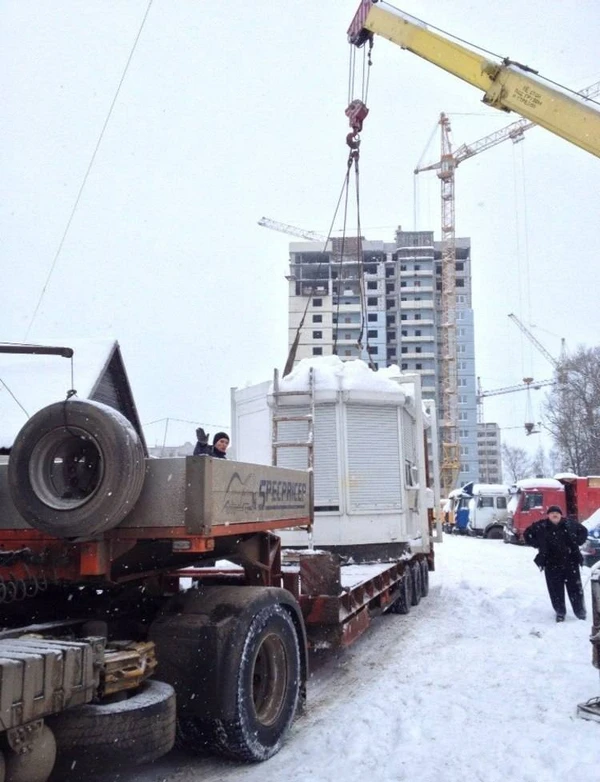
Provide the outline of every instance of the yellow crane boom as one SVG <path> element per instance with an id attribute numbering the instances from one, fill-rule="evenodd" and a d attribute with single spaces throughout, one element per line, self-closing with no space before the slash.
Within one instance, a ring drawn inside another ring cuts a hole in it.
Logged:
<path id="1" fill-rule="evenodd" d="M 349 41 L 360 47 L 374 35 L 379 35 L 412 52 L 483 91 L 483 102 L 504 111 L 513 111 L 600 158 L 600 112 L 576 95 L 563 91 L 547 82 L 529 67 L 507 59 L 495 61 L 431 29 L 424 23 L 386 3 L 363 0 L 348 30 Z"/>

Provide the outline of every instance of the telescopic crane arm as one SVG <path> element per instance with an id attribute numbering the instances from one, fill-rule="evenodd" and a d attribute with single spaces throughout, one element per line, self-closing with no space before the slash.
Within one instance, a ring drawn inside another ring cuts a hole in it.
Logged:
<path id="1" fill-rule="evenodd" d="M 494 61 L 446 36 L 430 29 L 425 24 L 385 3 L 363 0 L 348 30 L 349 41 L 359 47 L 377 34 L 412 52 L 481 90 L 484 103 L 504 111 L 514 111 L 524 118 L 569 141 L 600 158 L 600 112 L 574 94 L 570 94 L 551 85 L 529 67 L 507 59 Z"/>

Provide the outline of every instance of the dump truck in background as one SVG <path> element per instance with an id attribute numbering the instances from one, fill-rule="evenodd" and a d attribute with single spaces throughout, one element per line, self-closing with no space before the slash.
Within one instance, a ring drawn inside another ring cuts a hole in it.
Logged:
<path id="1" fill-rule="evenodd" d="M 530 478 L 517 481 L 511 488 L 511 496 L 508 506 L 508 519 L 504 528 L 504 540 L 508 543 L 522 543 L 524 530 L 533 523 L 545 517 L 549 505 L 559 505 L 564 515 L 581 523 L 586 524 L 600 507 L 600 476 L 580 477 L 566 472 L 552 478 Z"/>
<path id="2" fill-rule="evenodd" d="M 364 551 L 368 569 L 342 565 L 350 559 L 352 546 L 341 555 L 331 550 L 314 551 L 306 543 L 322 534 L 314 512 L 313 471 L 287 466 L 200 457 L 148 459 L 132 399 L 128 403 L 122 361 L 115 362 L 116 373 L 90 386 L 90 399 L 73 395 L 41 408 L 20 428 L 0 466 L 0 702 L 2 706 L 0 774 L 13 782 L 46 782 L 51 773 L 66 781 L 73 768 L 80 773 L 154 760 L 173 747 L 176 721 L 182 744 L 193 751 L 212 751 L 243 761 L 263 761 L 280 749 L 293 720 L 305 702 L 309 649 L 342 647 L 361 635 L 376 615 L 407 612 L 428 592 L 428 574 L 433 565 L 431 514 L 424 476 L 424 434 L 434 420 L 422 412 L 417 381 L 398 394 L 395 406 L 397 463 L 402 465 L 402 476 L 390 473 L 394 488 L 382 496 L 379 518 L 369 510 L 357 520 L 362 527 L 383 522 L 394 527 L 389 554 L 373 564 L 374 551 Z M 295 536 L 304 543 L 285 554 L 281 537 Z M 405 459 L 400 434 L 411 437 L 410 459 Z M 319 441 L 315 438 L 315 482 L 319 484 Z M 399 425 L 401 410 L 407 410 L 414 426 Z M 364 479 L 358 469 L 351 479 L 364 488 Z M 115 358 L 114 350 L 102 364 L 110 368 Z"/>

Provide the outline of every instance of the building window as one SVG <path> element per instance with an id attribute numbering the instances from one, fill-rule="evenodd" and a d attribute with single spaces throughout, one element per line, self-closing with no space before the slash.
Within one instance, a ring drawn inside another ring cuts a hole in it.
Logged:
<path id="1" fill-rule="evenodd" d="M 417 330 L 419 329 L 415 330 L 414 334 L 416 335 L 414 336 L 421 336 L 421 330 Z"/>
<path id="2" fill-rule="evenodd" d="M 408 335 L 408 330 L 403 329 L 402 331 L 401 329 L 401 336 L 403 337 L 407 337 Z"/>
<path id="3" fill-rule="evenodd" d="M 457 272 L 458 271 L 464 271 L 464 263 L 462 262 L 456 262 L 455 267 Z"/>
<path id="4" fill-rule="evenodd" d="M 393 267 L 387 267 L 386 270 L 386 275 L 385 273 L 386 278 L 389 278 L 394 276 L 394 271 Z"/>
<path id="5" fill-rule="evenodd" d="M 376 322 L 377 320 L 377 314 L 375 313 L 369 313 L 368 316 L 368 321 L 371 322 Z"/>
<path id="6" fill-rule="evenodd" d="M 467 386 L 467 379 L 463 377 L 461 379 L 460 376 L 457 380 L 457 386 L 462 387 L 460 386 L 465 387 Z"/>
<path id="7" fill-rule="evenodd" d="M 420 280 L 415 280 L 414 283 L 414 287 L 420 287 L 421 285 L 421 284 Z"/>
<path id="8" fill-rule="evenodd" d="M 347 349 L 344 351 L 344 355 L 347 356 L 351 356 L 351 350 Z"/>
<path id="9" fill-rule="evenodd" d="M 408 353 L 408 347 L 404 346 L 402 346 L 401 349 L 401 353 L 404 354 Z"/>
<path id="10" fill-rule="evenodd" d="M 416 313 L 414 316 L 414 320 L 419 320 L 421 319 L 421 315 L 420 313 Z"/>
<path id="11" fill-rule="evenodd" d="M 461 463 L 460 467 L 460 471 L 464 473 L 465 472 L 469 472 L 470 468 L 470 467 L 468 463 Z"/>
<path id="12" fill-rule="evenodd" d="M 350 333 L 345 333 L 344 335 L 344 339 L 349 340 L 353 337 L 352 336 Z"/>
<path id="13" fill-rule="evenodd" d="M 352 323 L 352 318 L 350 316 L 346 316 L 344 319 L 344 323 L 348 324 L 351 323 Z"/>
<path id="14" fill-rule="evenodd" d="M 422 352 L 422 348 L 420 346 L 416 346 L 415 348 L 415 352 L 417 353 L 421 353 Z"/>
<path id="15" fill-rule="evenodd" d="M 367 333 L 367 337 L 370 338 L 376 338 L 378 337 L 378 333 L 377 330 L 368 330 Z"/>
<path id="16" fill-rule="evenodd" d="M 406 271 L 407 269 L 407 268 L 406 264 L 401 264 L 400 267 L 400 271 Z"/>
<path id="17" fill-rule="evenodd" d="M 388 331 L 386 335 L 386 338 L 388 342 L 394 341 L 396 338 L 395 332 L 392 331 Z"/>
<path id="18" fill-rule="evenodd" d="M 421 268 L 420 264 L 415 264 L 414 266 L 414 270 L 417 271 L 419 271 Z"/>
<path id="19" fill-rule="evenodd" d="M 388 327 L 394 325 L 395 325 L 395 315 L 387 315 L 386 318 L 386 324 Z"/>
<path id="20" fill-rule="evenodd" d="M 317 307 L 318 306 L 322 306 L 322 299 L 320 298 L 314 298 L 312 302 L 313 306 Z"/>
<path id="21" fill-rule="evenodd" d="M 401 319 L 402 321 L 407 320 L 407 314 L 403 313 L 401 315 Z"/>
<path id="22" fill-rule="evenodd" d="M 389 358 L 396 357 L 396 349 L 394 348 L 389 348 L 388 351 L 388 356 Z"/>
<path id="23" fill-rule="evenodd" d="M 407 370 L 408 368 L 408 364 L 406 363 L 402 363 L 401 366 L 401 370 Z"/>
<path id="24" fill-rule="evenodd" d="M 323 348 L 321 347 L 313 347 L 312 352 L 313 355 L 323 355 Z"/>
<path id="25" fill-rule="evenodd" d="M 370 290 L 377 290 L 377 282 L 375 281 L 368 281 L 367 284 L 367 289 Z"/>
<path id="26" fill-rule="evenodd" d="M 377 306 L 377 297 L 368 297 L 367 300 L 367 305 L 370 306 Z"/>
<path id="27" fill-rule="evenodd" d="M 378 347 L 376 346 L 368 346 L 368 353 L 371 354 L 378 354 Z"/>
<path id="28" fill-rule="evenodd" d="M 401 281 L 400 286 L 402 288 L 407 287 L 407 282 L 405 281 Z"/>
<path id="29" fill-rule="evenodd" d="M 313 331 L 312 333 L 313 339 L 321 339 L 322 337 L 322 331 Z"/>
<path id="30" fill-rule="evenodd" d="M 458 420 L 461 421 L 467 421 L 468 419 L 468 415 L 467 411 L 459 411 L 458 414 Z"/>
<path id="31" fill-rule="evenodd" d="M 315 323 L 321 323 L 322 321 L 322 315 L 320 314 L 314 314 L 312 317 L 312 322 Z"/>
<path id="32" fill-rule="evenodd" d="M 460 288 L 464 288 L 465 287 L 464 283 L 464 279 L 460 278 L 459 278 L 457 279 L 456 280 L 456 287 Z"/>
<path id="33" fill-rule="evenodd" d="M 422 365 L 421 363 L 417 363 L 416 362 L 415 367 L 417 370 L 421 370 L 422 369 Z"/>
<path id="34" fill-rule="evenodd" d="M 386 285 L 386 294 L 394 293 L 395 291 L 395 285 L 392 283 L 390 283 Z"/>

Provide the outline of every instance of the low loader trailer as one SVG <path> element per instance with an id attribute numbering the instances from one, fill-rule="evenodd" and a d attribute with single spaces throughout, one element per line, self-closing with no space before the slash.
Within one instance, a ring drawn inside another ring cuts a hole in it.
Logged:
<path id="1" fill-rule="evenodd" d="M 424 551 L 375 565 L 343 565 L 337 553 L 311 550 L 282 550 L 281 531 L 313 529 L 313 477 L 310 471 L 204 457 L 147 459 L 142 442 L 130 420 L 108 404 L 73 396 L 36 412 L 21 429 L 0 472 L 0 782 L 46 782 L 48 778 L 67 780 L 72 770 L 90 772 L 157 759 L 172 748 L 176 739 L 191 751 L 212 751 L 243 761 L 264 761 L 279 750 L 294 719 L 305 703 L 310 649 L 343 647 L 361 635 L 375 616 L 384 612 L 405 613 L 427 593 L 432 556 Z"/>

